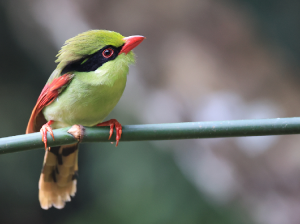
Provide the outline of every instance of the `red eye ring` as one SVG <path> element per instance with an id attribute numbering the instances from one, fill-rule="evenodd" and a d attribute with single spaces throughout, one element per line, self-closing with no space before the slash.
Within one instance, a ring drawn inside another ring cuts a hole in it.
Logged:
<path id="1" fill-rule="evenodd" d="M 104 49 L 102 53 L 102 54 L 104 58 L 108 58 L 112 56 L 114 52 L 114 50 L 110 48 L 106 48 L 108 49 Z"/>

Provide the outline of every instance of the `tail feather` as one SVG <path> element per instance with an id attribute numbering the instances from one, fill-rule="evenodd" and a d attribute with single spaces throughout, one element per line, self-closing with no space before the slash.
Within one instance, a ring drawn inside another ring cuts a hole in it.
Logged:
<path id="1" fill-rule="evenodd" d="M 76 180 L 78 168 L 78 144 L 74 144 L 57 147 L 53 147 L 49 150 L 47 150 L 45 155 L 43 169 L 40 177 L 39 184 L 39 198 L 42 209 L 48 209 L 53 206 L 59 209 L 63 208 L 66 202 L 71 200 L 70 196 L 74 196 L 76 192 L 76 186 L 77 180 Z"/>

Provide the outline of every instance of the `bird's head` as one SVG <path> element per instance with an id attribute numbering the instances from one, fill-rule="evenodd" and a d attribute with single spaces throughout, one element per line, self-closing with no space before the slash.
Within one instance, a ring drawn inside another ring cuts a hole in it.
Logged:
<path id="1" fill-rule="evenodd" d="M 125 37 L 120 34 L 116 32 L 104 30 L 91 30 L 80 34 L 66 41 L 64 45 L 58 53 L 56 62 L 60 64 L 56 67 L 60 74 L 77 71 L 80 72 L 88 72 L 97 70 L 100 67 L 107 62 L 114 60 L 117 58 L 122 58 L 122 62 L 128 65 L 134 62 L 134 54 L 132 51 L 132 49 L 139 45 L 145 38 L 142 36 L 133 36 Z"/>

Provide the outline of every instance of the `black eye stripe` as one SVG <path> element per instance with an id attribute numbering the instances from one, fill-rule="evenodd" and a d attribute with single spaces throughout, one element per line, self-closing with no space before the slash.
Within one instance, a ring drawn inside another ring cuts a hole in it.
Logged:
<path id="1" fill-rule="evenodd" d="M 70 63 L 63 69 L 61 74 L 64 74 L 68 72 L 74 71 L 85 72 L 94 71 L 107 62 L 113 60 L 117 57 L 123 46 L 121 46 L 117 48 L 109 45 L 104 47 L 95 53 L 79 60 Z M 104 57 L 103 55 L 103 51 L 107 50 L 109 48 L 113 50 L 113 54 L 109 57 Z"/>

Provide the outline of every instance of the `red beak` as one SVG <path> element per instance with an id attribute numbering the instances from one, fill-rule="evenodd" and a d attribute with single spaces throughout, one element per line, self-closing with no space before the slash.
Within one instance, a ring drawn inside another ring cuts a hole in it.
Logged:
<path id="1" fill-rule="evenodd" d="M 122 53 L 128 54 L 128 53 L 142 42 L 145 38 L 145 37 L 137 35 L 135 36 L 131 36 L 123 38 L 123 39 L 125 42 L 125 43 L 122 48 L 120 52 L 119 51 L 119 56 Z"/>

